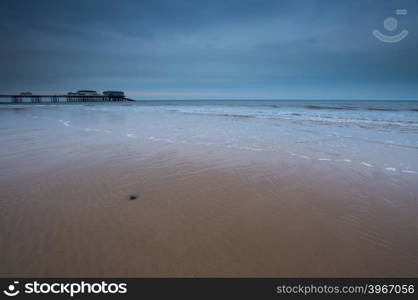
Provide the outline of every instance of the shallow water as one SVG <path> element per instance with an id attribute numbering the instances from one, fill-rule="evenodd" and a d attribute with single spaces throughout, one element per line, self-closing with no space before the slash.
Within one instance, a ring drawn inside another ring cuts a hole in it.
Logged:
<path id="1" fill-rule="evenodd" d="M 2 276 L 417 276 L 418 254 L 418 102 L 246 101 L 152 101 L 139 103 L 0 105 L 0 178 L 1 196 L 0 227 Z M 134 202 L 128 199 L 133 193 L 140 196 Z"/>
<path id="2" fill-rule="evenodd" d="M 111 139 L 123 137 L 142 141 L 163 142 L 175 145 L 196 145 L 248 151 L 275 152 L 305 159 L 311 159 L 326 162 L 354 163 L 364 167 L 371 167 L 385 171 L 413 174 L 418 173 L 416 154 L 418 147 L 418 102 L 363 102 L 267 101 L 152 101 L 132 104 L 127 104 L 17 105 L 2 106 L 2 130 L 6 136 L 14 129 L 29 127 L 32 131 L 36 128 L 59 134 L 64 130 L 79 134 L 94 134 Z"/>

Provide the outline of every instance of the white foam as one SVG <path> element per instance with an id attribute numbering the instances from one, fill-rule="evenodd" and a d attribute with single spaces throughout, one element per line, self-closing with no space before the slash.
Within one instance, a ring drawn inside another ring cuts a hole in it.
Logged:
<path id="1" fill-rule="evenodd" d="M 411 170 L 402 170 L 402 173 L 417 174 L 418 174 L 418 172 Z"/>
<path id="2" fill-rule="evenodd" d="M 241 146 L 243 147 L 235 147 L 238 149 L 252 151 L 262 151 L 265 149 L 253 147 Z"/>
<path id="3" fill-rule="evenodd" d="M 125 135 L 130 138 L 134 138 L 137 136 L 134 134 L 129 134 L 129 133 Z"/>
<path id="4" fill-rule="evenodd" d="M 385 170 L 395 172 L 396 170 L 396 168 L 388 167 L 386 168 L 385 169 Z"/>
<path id="5" fill-rule="evenodd" d="M 90 128 L 83 128 L 84 131 L 92 132 L 91 131 L 99 132 L 102 130 Z"/>
<path id="6" fill-rule="evenodd" d="M 351 162 L 351 159 L 337 159 L 334 161 L 339 162 Z"/>
<path id="7" fill-rule="evenodd" d="M 161 141 L 170 143 L 174 143 L 175 142 L 169 139 L 162 138 L 158 138 L 153 136 L 148 136 L 147 138 L 150 140 L 157 141 Z"/>
<path id="8" fill-rule="evenodd" d="M 317 160 L 321 161 L 331 161 L 331 159 L 325 158 L 321 158 Z"/>
<path id="9" fill-rule="evenodd" d="M 364 166 L 368 167 L 372 167 L 374 166 L 366 162 L 361 162 Z"/>
<path id="10" fill-rule="evenodd" d="M 63 125 L 67 127 L 71 127 L 71 122 L 69 121 L 64 120 L 60 119 L 59 122 L 63 124 Z"/>

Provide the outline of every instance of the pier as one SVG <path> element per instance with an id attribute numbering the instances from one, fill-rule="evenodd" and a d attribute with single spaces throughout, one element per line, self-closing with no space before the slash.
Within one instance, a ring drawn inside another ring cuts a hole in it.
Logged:
<path id="1" fill-rule="evenodd" d="M 136 101 L 131 99 L 127 98 L 122 94 L 114 94 L 108 93 L 93 95 L 83 95 L 75 93 L 64 94 L 60 95 L 38 95 L 27 93 L 23 93 L 19 94 L 0 94 L 0 104 L 32 104 L 47 103 L 80 102 L 113 102 L 132 101 Z M 7 101 L 2 101 L 4 99 Z"/>

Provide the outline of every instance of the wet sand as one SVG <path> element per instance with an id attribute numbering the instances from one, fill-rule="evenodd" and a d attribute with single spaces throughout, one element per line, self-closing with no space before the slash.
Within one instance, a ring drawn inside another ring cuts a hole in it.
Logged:
<path id="1" fill-rule="evenodd" d="M 416 174 L 386 171 L 356 163 L 301 159 L 283 152 L 265 152 L 148 140 L 134 139 L 118 132 L 110 136 L 93 130 L 81 131 L 47 119 L 45 124 L 59 124 L 54 127 L 32 126 L 18 126 L 2 125 L 0 217 L 0 277 L 7 277 L 312 277 L 418 277 L 418 190 Z M 138 195 L 137 199 L 129 200 L 130 195 Z"/>
<path id="2" fill-rule="evenodd" d="M 418 230 L 416 195 L 393 193 L 400 187 L 411 184 L 408 180 L 398 181 L 372 173 L 360 173 L 353 170 L 309 166 L 293 161 L 271 161 L 249 156 L 247 162 L 241 161 L 242 155 L 233 151 L 222 160 L 218 153 L 206 154 L 205 161 L 200 163 L 176 153 L 152 155 L 125 147 L 126 156 L 95 160 L 83 158 L 40 169 L 34 165 L 23 174 L 17 169 L 2 180 L 1 241 L 1 276 L 55 276 L 59 277 L 96 276 L 116 277 L 121 276 L 245 276 L 417 276 L 418 264 Z M 49 157 L 37 152 L 39 162 L 47 161 Z M 140 196 L 135 200 L 128 199 L 131 193 Z M 238 155 L 240 160 L 227 160 Z"/>

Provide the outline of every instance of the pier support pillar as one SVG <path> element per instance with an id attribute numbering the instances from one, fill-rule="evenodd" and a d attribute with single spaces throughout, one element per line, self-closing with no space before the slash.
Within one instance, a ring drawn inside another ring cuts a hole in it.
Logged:
<path id="1" fill-rule="evenodd" d="M 41 97 L 39 96 L 32 96 L 31 98 L 31 102 L 34 103 L 41 103 Z"/>
<path id="2" fill-rule="evenodd" d="M 18 96 L 12 96 L 12 103 L 22 103 L 22 97 Z"/>

